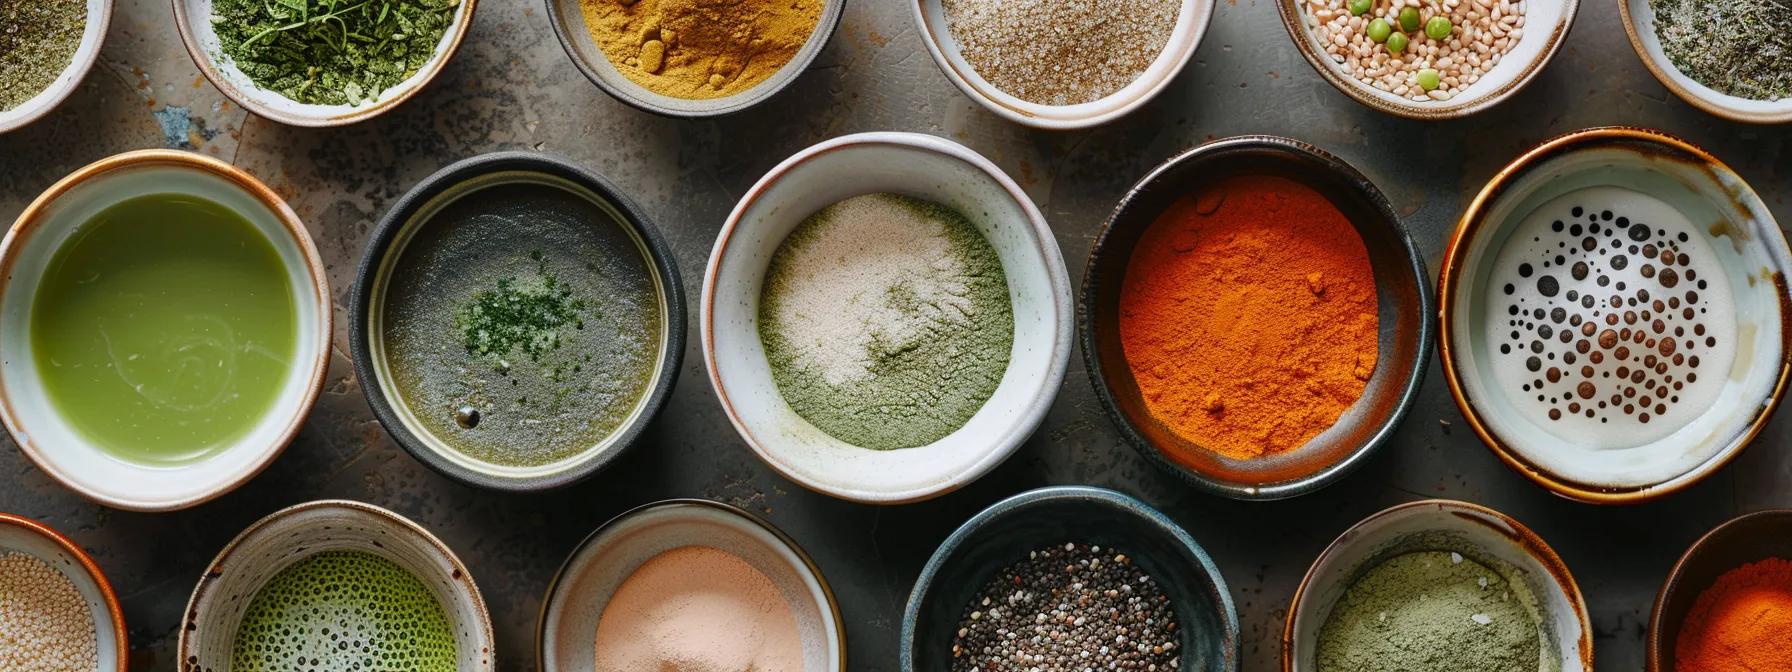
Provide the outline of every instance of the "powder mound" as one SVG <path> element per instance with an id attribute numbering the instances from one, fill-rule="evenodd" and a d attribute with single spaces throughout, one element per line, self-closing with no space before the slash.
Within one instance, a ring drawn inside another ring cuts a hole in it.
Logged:
<path id="1" fill-rule="evenodd" d="M 66 575 L 41 559 L 24 552 L 0 552 L 0 670 L 29 670 L 33 672 L 90 672 L 97 667 L 97 634 L 91 613 L 78 590 Z"/>
<path id="2" fill-rule="evenodd" d="M 766 80 L 795 58 L 819 23 L 824 0 L 582 0 L 583 15 L 592 37 L 615 67 L 632 81 L 656 93 L 678 98 L 705 99 L 734 95 Z"/>
<path id="3" fill-rule="evenodd" d="M 1780 558 L 1769 558 L 1733 569 L 1721 575 L 1713 585 L 1700 595 L 1684 621 L 1676 642 L 1676 672 L 1784 672 L 1792 669 L 1792 561 Z"/>
<path id="4" fill-rule="evenodd" d="M 259 590 L 249 606 L 235 636 L 231 669 L 236 672 L 315 672 L 361 670 L 393 672 L 436 672 L 458 668 L 457 646 L 451 626 L 434 595 L 420 579 L 388 559 L 360 551 L 326 551 L 307 557 L 280 571 Z"/>
<path id="5" fill-rule="evenodd" d="M 603 609 L 595 636 L 595 672 L 794 672 L 804 669 L 803 650 L 795 618 L 788 603 L 772 580 L 738 556 L 712 547 L 690 546 L 669 550 L 648 560 L 627 577 Z"/>
<path id="6" fill-rule="evenodd" d="M 1542 653 L 1542 637 L 1538 622 L 1538 605 L 1517 569 L 1491 558 L 1487 564 L 1454 552 L 1430 550 L 1402 554 L 1389 558 L 1360 575 L 1335 605 L 1319 633 L 1316 672 L 1363 672 L 1375 670 L 1478 672 L 1538 672 Z"/>
<path id="7" fill-rule="evenodd" d="M 1161 53 L 1174 29 L 1181 3 L 1174 0 L 1102 0 L 1071 2 L 1063 0 L 943 0 L 943 9 L 952 38 L 958 42 L 962 54 L 979 75 L 1004 92 L 1030 102 L 1048 105 L 1070 105 L 1095 101 L 1122 89 L 1140 76 Z"/>

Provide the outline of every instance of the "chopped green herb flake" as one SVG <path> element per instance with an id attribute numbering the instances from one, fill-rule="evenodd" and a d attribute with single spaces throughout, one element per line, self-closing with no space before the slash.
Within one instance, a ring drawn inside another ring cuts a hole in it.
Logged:
<path id="1" fill-rule="evenodd" d="M 212 20 L 224 54 L 255 83 L 298 102 L 310 104 L 357 105 L 367 102 L 418 72 L 434 54 L 434 48 L 453 21 L 461 0 L 214 0 Z"/>

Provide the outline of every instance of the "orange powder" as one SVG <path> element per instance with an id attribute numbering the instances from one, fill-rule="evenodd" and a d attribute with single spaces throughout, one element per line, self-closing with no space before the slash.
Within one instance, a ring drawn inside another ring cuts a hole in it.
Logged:
<path id="1" fill-rule="evenodd" d="M 1792 672 L 1792 560 L 1770 558 L 1729 570 L 1700 595 L 1684 621 L 1676 642 L 1675 672 Z"/>
<path id="2" fill-rule="evenodd" d="M 1245 459 L 1269 456 L 1298 447 L 1329 427 L 1360 397 L 1377 361 L 1378 318 L 1374 280 L 1364 244 L 1347 218 L 1323 195 L 1303 184 L 1282 177 L 1255 175 L 1230 178 L 1177 200 L 1142 236 L 1129 263 L 1120 299 L 1120 330 L 1124 351 L 1151 414 L 1177 435 L 1228 458 Z"/>

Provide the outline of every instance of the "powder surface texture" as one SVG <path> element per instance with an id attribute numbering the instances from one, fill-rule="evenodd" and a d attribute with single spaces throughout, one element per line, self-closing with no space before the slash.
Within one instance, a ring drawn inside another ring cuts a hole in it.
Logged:
<path id="1" fill-rule="evenodd" d="M 1792 561 L 1781 558 L 1769 558 L 1728 571 L 1700 595 L 1685 620 L 1676 641 L 1675 672 L 1784 672 L 1792 669 Z"/>
<path id="2" fill-rule="evenodd" d="M 97 634 L 91 613 L 76 587 L 63 573 L 35 556 L 18 552 L 0 552 L 0 670 L 29 670 L 33 672 L 90 672 L 97 667 Z"/>
<path id="3" fill-rule="evenodd" d="M 1488 565 L 1453 552 L 1431 550 L 1401 554 L 1385 560 L 1359 577 L 1332 609 L 1320 633 L 1317 655 L 1317 672 L 1379 672 L 1387 670 L 1441 672 L 1539 672 L 1540 666 L 1542 641 L 1535 600 L 1517 570 L 1494 559 Z"/>
<path id="4" fill-rule="evenodd" d="M 667 551 L 644 562 L 621 584 L 602 612 L 596 632 L 595 672 L 800 672 L 804 665 L 802 642 L 789 603 L 770 579 L 738 556 L 712 547 L 688 546 Z"/>
<path id="5" fill-rule="evenodd" d="M 1177 200 L 1142 234 L 1128 266 L 1120 299 L 1120 332 L 1125 354 L 1150 413 L 1174 433 L 1202 448 L 1232 459 L 1258 458 L 1297 448 L 1329 427 L 1361 396 L 1377 362 L 1378 318 L 1374 278 L 1364 243 L 1344 215 L 1322 195 L 1306 185 L 1276 176 L 1253 175 L 1228 179 Z M 1186 463 L 1191 457 L 1171 450 L 1169 457 Z"/>
<path id="6" fill-rule="evenodd" d="M 1070 105 L 1095 101 L 1116 92 L 1141 76 L 1163 51 L 1174 28 L 1182 3 L 1172 0 L 942 0 L 948 27 L 963 56 L 979 75 L 1005 93 L 1030 102 L 1047 105 Z"/>
<path id="7" fill-rule="evenodd" d="M 232 672 L 340 672 L 378 670 L 385 672 L 438 672 L 458 669 L 457 646 L 453 631 L 435 596 L 421 580 L 388 559 L 360 551 L 325 551 L 309 556 L 280 571 L 261 588 L 250 603 L 234 638 Z"/>
<path id="8" fill-rule="evenodd" d="M 0 112 L 19 107 L 49 88 L 72 62 L 85 32 L 87 9 L 85 0 L 8 0 L 0 3 Z"/>
<path id="9" fill-rule="evenodd" d="M 675 98 L 706 99 L 733 95 L 765 81 L 793 59 L 817 27 L 824 5 L 823 0 L 582 0 L 583 15 L 594 41 L 623 76 L 652 91 Z"/>
<path id="10" fill-rule="evenodd" d="M 1007 368 L 1015 325 L 1005 275 L 994 248 L 963 215 L 933 203 L 888 193 L 853 197 L 824 209 L 804 221 L 780 246 L 768 268 L 759 311 L 761 336 L 777 387 L 795 412 L 833 437 L 863 448 L 892 449 L 925 445 L 946 436 L 965 424 L 994 392 Z"/>

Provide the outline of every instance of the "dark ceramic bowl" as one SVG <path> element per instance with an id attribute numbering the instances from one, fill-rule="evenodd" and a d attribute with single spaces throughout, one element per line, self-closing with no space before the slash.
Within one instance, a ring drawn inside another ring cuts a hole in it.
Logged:
<path id="1" fill-rule="evenodd" d="M 526 152 L 495 152 L 461 160 L 422 180 L 399 200 L 378 223 L 360 263 L 350 305 L 350 342 L 358 382 L 377 419 L 401 446 L 415 458 L 448 477 L 473 486 L 514 491 L 539 491 L 573 484 L 601 470 L 635 442 L 669 397 L 680 369 L 686 334 L 685 298 L 672 252 L 646 214 L 606 178 L 563 159 Z M 400 412 L 398 392 L 388 375 L 379 335 L 382 304 L 390 267 L 402 257 L 404 244 L 447 202 L 460 197 L 469 183 L 484 187 L 511 181 L 543 181 L 579 194 L 607 212 L 632 235 L 644 257 L 661 298 L 662 334 L 656 370 L 636 410 L 600 442 L 574 456 L 541 468 L 520 469 L 488 464 L 454 450 L 419 426 L 408 411 Z"/>
<path id="2" fill-rule="evenodd" d="M 1028 491 L 1000 501 L 972 517 L 945 540 L 924 567 L 907 602 L 902 623 L 900 662 L 901 672 L 944 672 L 950 668 L 954 630 L 977 591 L 1001 569 L 1040 548 L 1072 541 L 1113 547 L 1129 555 L 1167 591 L 1181 627 L 1182 670 L 1186 672 L 1233 672 L 1239 668 L 1239 624 L 1226 582 L 1209 556 L 1194 539 L 1171 519 L 1135 498 L 1105 489 L 1081 486 L 1057 486 Z"/>
<path id="3" fill-rule="evenodd" d="M 1648 629 L 1645 669 L 1649 672 L 1673 672 L 1676 655 L 1676 647 L 1683 621 L 1702 593 L 1713 585 L 1721 575 L 1740 566 L 1774 557 L 1792 559 L 1792 509 L 1758 511 L 1735 518 L 1715 528 L 1693 544 L 1677 562 L 1655 600 Z"/>
<path id="4" fill-rule="evenodd" d="M 1273 136 L 1242 136 L 1216 141 L 1178 155 L 1147 174 L 1121 201 L 1105 225 L 1091 253 L 1084 276 L 1078 319 L 1087 369 L 1104 408 L 1132 445 L 1145 457 L 1202 490 L 1236 499 L 1263 500 L 1286 498 L 1314 491 L 1336 480 L 1361 463 L 1390 436 L 1411 405 L 1422 383 L 1432 343 L 1432 300 L 1426 268 L 1408 232 L 1384 195 L 1364 176 L 1342 160 L 1307 143 Z M 1118 321 L 1121 289 L 1132 253 L 1143 234 L 1169 205 L 1203 183 L 1249 173 L 1275 175 L 1306 184 L 1326 196 L 1352 222 L 1365 245 L 1374 274 L 1379 317 L 1378 360 L 1361 398 L 1329 429 L 1298 448 L 1274 456 L 1246 461 L 1222 457 L 1173 433 L 1148 412 L 1124 352 Z M 1165 455 L 1168 450 L 1190 456 L 1188 466 Z"/>

